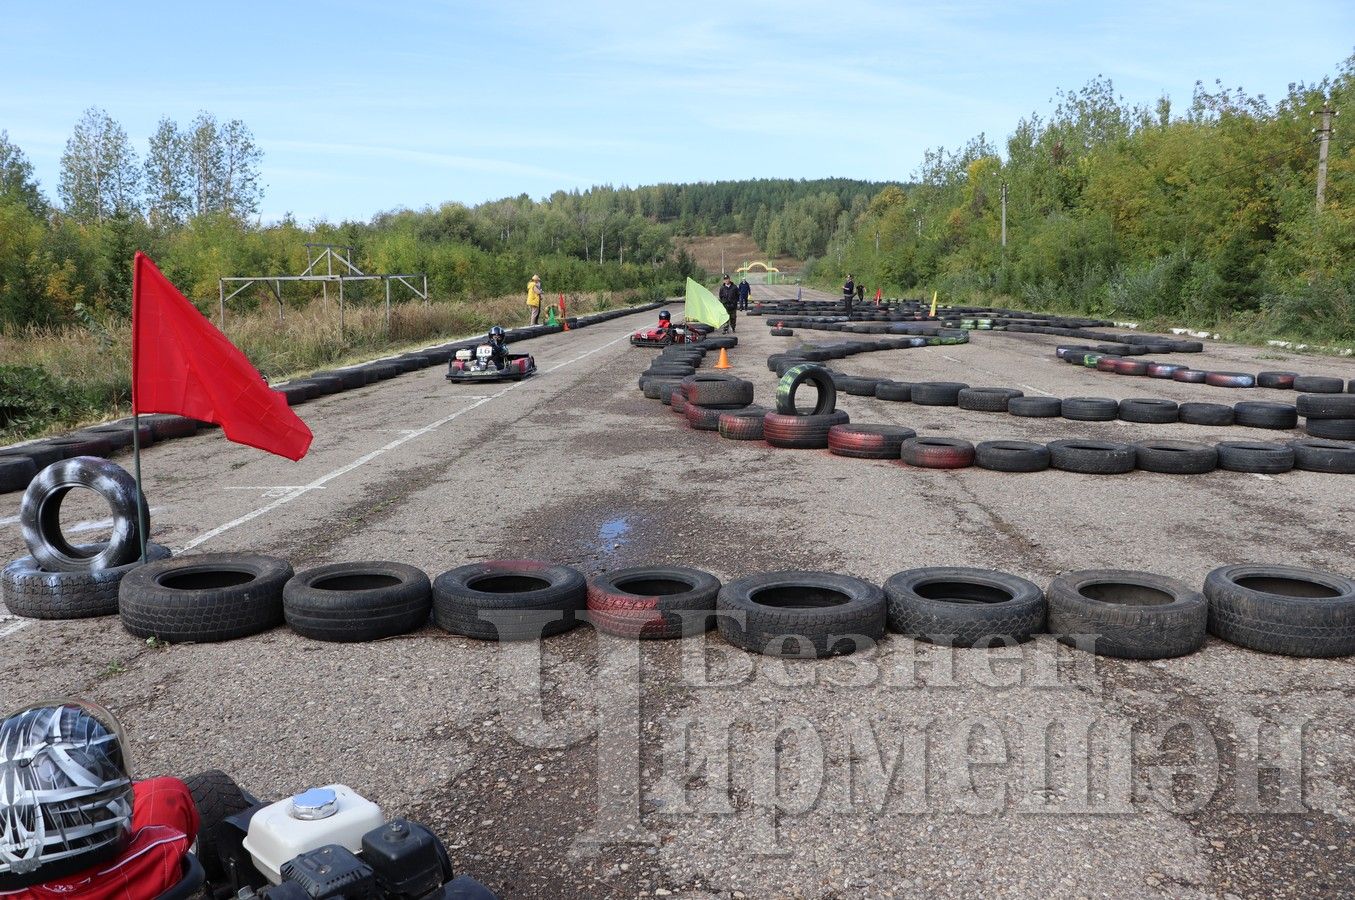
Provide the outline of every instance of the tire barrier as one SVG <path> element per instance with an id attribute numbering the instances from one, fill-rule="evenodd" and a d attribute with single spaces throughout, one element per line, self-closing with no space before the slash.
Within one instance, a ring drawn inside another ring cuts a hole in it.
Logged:
<path id="1" fill-rule="evenodd" d="M 966 384 L 957 382 L 917 382 L 912 385 L 911 394 L 911 402 L 917 405 L 932 406 L 958 406 L 960 393 L 970 387 Z"/>
<path id="2" fill-rule="evenodd" d="M 821 366 L 810 364 L 802 364 L 789 369 L 781 376 L 776 393 L 776 412 L 781 415 L 789 416 L 802 415 L 795 403 L 798 391 L 805 383 L 812 384 L 817 390 L 817 399 L 812 411 L 809 415 L 820 416 L 833 413 L 836 408 L 836 388 L 827 370 Z"/>
<path id="3" fill-rule="evenodd" d="M 1331 657 L 1355 655 L 1355 580 L 1312 569 L 1284 566 L 1242 564 L 1225 566 L 1210 572 L 1204 581 L 1204 594 L 1208 602 L 1208 632 L 1226 641 L 1260 652 L 1303 657 Z"/>
<path id="4" fill-rule="evenodd" d="M 1286 445 L 1262 442 L 1221 442 L 1216 447 L 1219 468 L 1239 472 L 1258 474 L 1280 474 L 1294 469 L 1295 457 L 1294 449 Z"/>
<path id="5" fill-rule="evenodd" d="M 936 567 L 907 570 L 891 576 L 884 584 L 887 606 L 887 623 L 889 631 L 912 636 L 923 641 L 959 647 L 985 646 L 1025 642 L 1046 629 L 1046 604 L 1044 592 L 1034 583 L 1012 575 L 982 569 Z"/>
<path id="6" fill-rule="evenodd" d="M 821 658 L 870 648 L 885 634 L 886 600 L 882 588 L 856 578 L 824 572 L 786 571 L 749 576 L 726 584 L 719 592 L 717 602 L 719 634 L 729 643 L 753 653 L 790 658 Z"/>
<path id="7" fill-rule="evenodd" d="M 839 424 L 829 427 L 827 445 L 832 454 L 841 456 L 870 459 L 899 459 L 903 441 L 916 436 L 915 430 L 904 426 Z"/>
<path id="8" fill-rule="evenodd" d="M 1122 443 L 1079 439 L 1055 440 L 1047 444 L 1052 468 L 1076 473 L 1101 475 L 1121 474 L 1134 470 L 1136 463 L 1136 453 L 1132 445 Z"/>
<path id="9" fill-rule="evenodd" d="M 316 640 L 335 642 L 361 642 L 396 636 L 418 629 L 428 622 L 431 610 L 431 584 L 426 574 L 412 566 L 391 562 L 352 562 L 319 566 L 294 575 L 283 588 L 283 610 L 286 623 L 296 634 Z"/>
<path id="10" fill-rule="evenodd" d="M 770 412 L 765 415 L 763 425 L 765 442 L 772 446 L 785 449 L 828 449 L 828 433 L 832 427 L 850 422 L 850 416 L 844 411 L 839 410 L 826 414 L 788 415 Z"/>
<path id="11" fill-rule="evenodd" d="M 689 567 L 636 567 L 598 574 L 588 579 L 586 604 L 590 620 L 596 629 L 613 635 L 637 639 L 674 639 L 702 633 L 714 627 L 716 600 L 722 584 L 713 574 Z"/>
<path id="12" fill-rule="evenodd" d="M 433 582 L 433 622 L 443 630 L 479 640 L 500 641 L 532 640 L 566 632 L 580 624 L 577 613 L 585 608 L 587 591 L 584 577 L 575 569 L 538 560 L 498 560 L 465 565 L 439 575 Z"/>
<path id="13" fill-rule="evenodd" d="M 979 467 L 996 471 L 1011 472 L 1031 472 L 1042 471 L 1050 467 L 1051 457 L 1050 451 L 1045 445 L 1026 441 L 999 440 L 982 442 L 975 446 L 975 462 Z"/>
<path id="14" fill-rule="evenodd" d="M 284 622 L 283 589 L 294 574 L 291 565 L 271 556 L 237 553 L 212 553 L 168 559 L 141 565 L 124 575 L 119 590 L 119 610 L 124 628 L 135 637 L 157 639 L 171 643 L 224 641 L 256 634 Z"/>
<path id="15" fill-rule="evenodd" d="M 1215 447 L 1206 444 L 1184 441 L 1159 440 L 1134 443 L 1135 463 L 1139 470 L 1169 474 L 1201 474 L 1213 471 L 1218 466 L 1218 453 Z"/>
<path id="16" fill-rule="evenodd" d="M 965 440 L 939 437 L 915 437 L 906 440 L 901 444 L 900 458 L 908 465 L 921 468 L 952 469 L 969 467 L 974 463 L 976 451 L 973 444 Z"/>
<path id="17" fill-rule="evenodd" d="M 1070 636 L 1095 635 L 1094 652 L 1101 655 L 1133 659 L 1162 659 L 1187 655 L 1199 649 L 1205 642 L 1208 607 L 1201 593 L 1174 579 L 1149 573 L 1118 570 L 1092 570 L 1065 574 L 1054 578 L 1046 592 L 1048 607 L 1048 628 L 1067 644 Z"/>
<path id="18" fill-rule="evenodd" d="M 1256 374 L 1192 369 L 1184 365 L 1125 359 L 1120 356 L 1099 352 L 1095 348 L 1061 346 L 1056 349 L 1057 357 L 1068 363 L 1122 375 L 1141 375 L 1224 388 L 1264 388 L 1296 391 L 1314 394 L 1340 394 L 1345 390 L 1355 394 L 1355 379 L 1348 383 L 1337 377 L 1299 374 L 1292 372 L 1269 371 Z"/>
<path id="19" fill-rule="evenodd" d="M 320 371 L 277 387 L 292 406 L 333 393 L 361 388 L 374 381 L 425 368 L 445 365 L 458 349 L 472 349 L 480 343 L 480 338 L 470 338 L 345 369 Z M 104 456 L 130 445 L 130 419 L 32 443 L 0 448 L 0 494 L 24 489 L 29 482 L 21 481 L 25 466 L 4 464 L 7 458 L 27 456 L 33 461 L 34 471 L 29 480 L 57 459 L 43 459 L 47 453 L 59 452 L 62 458 L 81 456 Z M 203 428 L 216 428 L 214 424 L 168 415 L 140 416 L 142 444 L 194 435 Z M 570 330 L 603 323 L 624 316 L 657 309 L 670 301 L 657 301 L 623 309 L 604 311 L 568 320 Z M 508 329 L 505 338 L 509 343 L 564 331 L 559 325 Z"/>
<path id="20" fill-rule="evenodd" d="M 149 509 L 132 476 L 116 464 L 98 457 L 75 457 L 52 464 L 40 472 L 27 487 L 21 501 L 20 520 L 23 537 L 34 559 L 46 572 L 92 572 L 126 565 L 141 557 L 141 539 L 138 527 L 138 514 L 149 530 Z M 70 491 L 81 488 L 97 493 L 109 506 L 114 522 L 108 542 L 100 545 L 72 545 L 61 530 L 60 507 Z"/>
<path id="21" fill-rule="evenodd" d="M 717 429 L 722 437 L 731 440 L 764 440 L 764 421 L 767 410 L 759 406 L 751 406 L 740 410 L 724 411 L 719 416 Z"/>
<path id="22" fill-rule="evenodd" d="M 118 600 L 120 583 L 125 575 L 141 564 L 139 559 L 117 567 L 91 571 L 47 571 L 33 556 L 24 556 L 8 564 L 0 575 L 0 599 L 11 614 L 30 618 L 60 620 L 116 615 L 119 611 Z M 171 556 L 169 549 L 153 542 L 147 545 L 147 562 L 167 559 Z M 97 554 L 105 545 L 81 545 L 78 549 L 82 553 Z"/>

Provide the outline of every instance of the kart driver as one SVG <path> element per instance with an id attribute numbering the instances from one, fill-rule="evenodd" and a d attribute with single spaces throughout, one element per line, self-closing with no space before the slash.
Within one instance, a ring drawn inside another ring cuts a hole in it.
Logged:
<path id="1" fill-rule="evenodd" d="M 662 310 L 659 314 L 659 320 L 657 325 L 657 329 L 660 333 L 658 336 L 662 338 L 664 333 L 670 332 L 672 328 L 671 317 L 668 310 Z"/>
<path id="2" fill-rule="evenodd" d="M 505 366 L 507 353 L 505 341 L 505 331 L 501 326 L 495 325 L 488 331 L 488 342 L 491 349 L 491 360 L 497 370 L 503 370 Z"/>
<path id="3" fill-rule="evenodd" d="M 24 708 L 0 722 L 0 900 L 150 900 L 177 884 L 184 876 L 184 858 L 197 835 L 200 820 L 187 786 L 175 778 L 159 778 L 133 783 L 129 774 L 121 728 L 109 711 L 85 701 L 51 701 Z"/>

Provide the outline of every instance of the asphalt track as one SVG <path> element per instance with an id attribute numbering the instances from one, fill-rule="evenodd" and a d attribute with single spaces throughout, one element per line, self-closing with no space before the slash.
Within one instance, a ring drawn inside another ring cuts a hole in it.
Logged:
<path id="1" fill-rule="evenodd" d="M 640 648 L 579 629 L 543 645 L 502 648 L 435 631 L 367 645 L 323 645 L 280 630 L 223 645 L 150 646 L 123 633 L 116 620 L 33 622 L 0 616 L 0 706 L 74 693 L 107 703 L 127 726 L 140 775 L 223 768 L 263 797 L 336 781 L 436 828 L 451 847 L 455 865 L 508 897 L 758 896 L 1124 896 L 1198 897 L 1349 896 L 1355 876 L 1355 668 L 1350 661 L 1268 657 L 1213 640 L 1194 656 L 1146 664 L 1097 658 L 1043 641 L 1006 651 L 951 651 L 894 637 L 857 657 L 782 664 L 732 651 L 717 638 Z M 1101 567 L 1151 570 L 1199 585 L 1212 567 L 1241 561 L 1289 563 L 1353 574 L 1355 478 L 1299 472 L 1268 478 L 1221 471 L 1201 476 L 950 473 L 730 442 L 695 430 L 635 387 L 650 354 L 624 341 L 651 313 L 529 342 L 542 374 L 523 383 L 481 388 L 451 385 L 433 368 L 301 406 L 316 436 L 313 452 L 297 464 L 228 443 L 215 431 L 149 448 L 143 457 L 155 539 L 183 552 L 246 551 L 282 555 L 297 568 L 361 558 L 406 561 L 434 574 L 472 560 L 537 556 L 593 572 L 648 563 L 694 564 L 727 579 L 775 568 L 825 569 L 876 581 L 917 565 L 972 565 L 1008 571 L 1044 583 L 1062 571 Z M 1054 360 L 1055 337 L 980 332 L 969 345 L 862 354 L 838 363 L 843 370 L 906 380 L 954 380 L 1062 396 L 1284 399 L 1282 391 L 1224 389 L 1083 371 Z M 900 422 L 923 432 L 972 438 L 1275 439 L 1262 430 L 1034 420 L 841 396 L 855 422 Z M 1239 371 L 1282 369 L 1355 377 L 1355 362 L 1212 345 L 1183 363 Z M 771 338 L 762 319 L 742 318 L 733 363 L 769 404 L 774 382 L 765 355 L 827 334 Z M 21 555 L 17 494 L 0 496 L 0 552 Z M 73 500 L 65 520 L 98 535 L 98 504 Z"/>

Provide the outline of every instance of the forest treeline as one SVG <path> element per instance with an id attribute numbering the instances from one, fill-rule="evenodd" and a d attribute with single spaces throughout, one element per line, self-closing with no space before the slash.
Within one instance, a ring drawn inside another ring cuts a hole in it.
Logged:
<path id="1" fill-rule="evenodd" d="M 1075 311 L 1159 323 L 1189 323 L 1243 334 L 1355 340 L 1355 109 L 1354 56 L 1318 84 L 1294 84 L 1275 102 L 1237 89 L 1197 85 L 1188 107 L 1178 112 L 1166 97 L 1150 107 L 1125 104 L 1108 80 L 1097 77 L 1080 90 L 1060 93 L 1049 116 L 1021 119 L 1001 149 L 980 134 L 957 151 L 929 150 L 910 185 L 887 187 L 873 197 L 865 211 L 830 237 L 827 254 L 812 267 L 815 280 L 828 285 L 850 272 L 889 293 L 941 292 L 950 301 L 995 298 L 1029 308 Z M 1316 208 L 1316 184 L 1323 103 L 1335 112 L 1323 209 Z M 1002 190 L 1006 186 L 1007 247 L 1002 246 Z"/>
<path id="2" fill-rule="evenodd" d="M 520 291 L 531 272 L 541 273 L 548 292 L 648 291 L 674 294 L 694 268 L 673 237 L 757 230 L 767 242 L 801 256 L 822 253 L 839 217 L 853 210 L 858 216 L 883 185 L 843 179 L 802 180 L 776 179 L 559 191 L 539 201 L 524 195 L 469 206 L 453 202 L 423 209 L 382 212 L 367 221 L 258 223 L 257 213 L 265 188 L 260 175 L 262 152 L 245 122 L 220 122 L 206 112 L 184 125 L 165 118 L 139 154 L 121 126 L 102 109 L 92 108 L 76 124 L 64 151 L 55 198 L 43 192 L 22 149 L 0 130 L 0 328 L 69 326 L 126 317 L 130 310 L 130 263 L 134 250 L 145 250 L 189 297 L 205 306 L 216 299 L 221 276 L 301 273 L 307 264 L 306 242 L 352 246 L 352 261 L 367 272 L 427 273 L 433 299 L 463 301 Z M 314 284 L 287 286 L 288 301 L 301 306 L 313 299 Z M 380 285 L 349 286 L 350 303 L 379 297 Z M 263 301 L 263 286 L 232 302 L 245 308 Z"/>

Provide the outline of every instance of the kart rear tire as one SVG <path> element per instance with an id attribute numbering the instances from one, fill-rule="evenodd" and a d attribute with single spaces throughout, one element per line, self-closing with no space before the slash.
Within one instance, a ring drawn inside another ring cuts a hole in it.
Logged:
<path id="1" fill-rule="evenodd" d="M 197 855 L 208 882 L 224 883 L 227 876 L 221 850 L 223 834 L 221 826 L 225 819 L 248 809 L 256 803 L 231 777 L 219 770 L 209 770 L 184 778 L 184 784 L 188 787 L 199 817 L 199 829 L 197 837 Z"/>
<path id="2" fill-rule="evenodd" d="M 367 642 L 416 631 L 427 623 L 431 610 L 431 582 L 426 574 L 413 566 L 394 562 L 345 562 L 312 568 L 297 574 L 287 582 L 283 592 L 284 617 L 290 628 L 299 635 L 316 640 L 335 642 Z"/>
<path id="3" fill-rule="evenodd" d="M 155 638 L 171 643 L 225 641 L 259 633 L 283 622 L 283 588 L 293 574 L 292 566 L 284 560 L 269 556 L 239 553 L 211 553 L 169 559 L 136 567 L 124 576 L 119 591 L 119 609 L 124 628 L 136 637 Z"/>
<path id="4" fill-rule="evenodd" d="M 433 582 L 433 622 L 448 632 L 476 639 L 493 641 L 536 640 L 569 631 L 581 623 L 577 614 L 586 607 L 586 581 L 576 569 L 538 560 L 495 560 L 465 565 L 439 575 Z"/>

